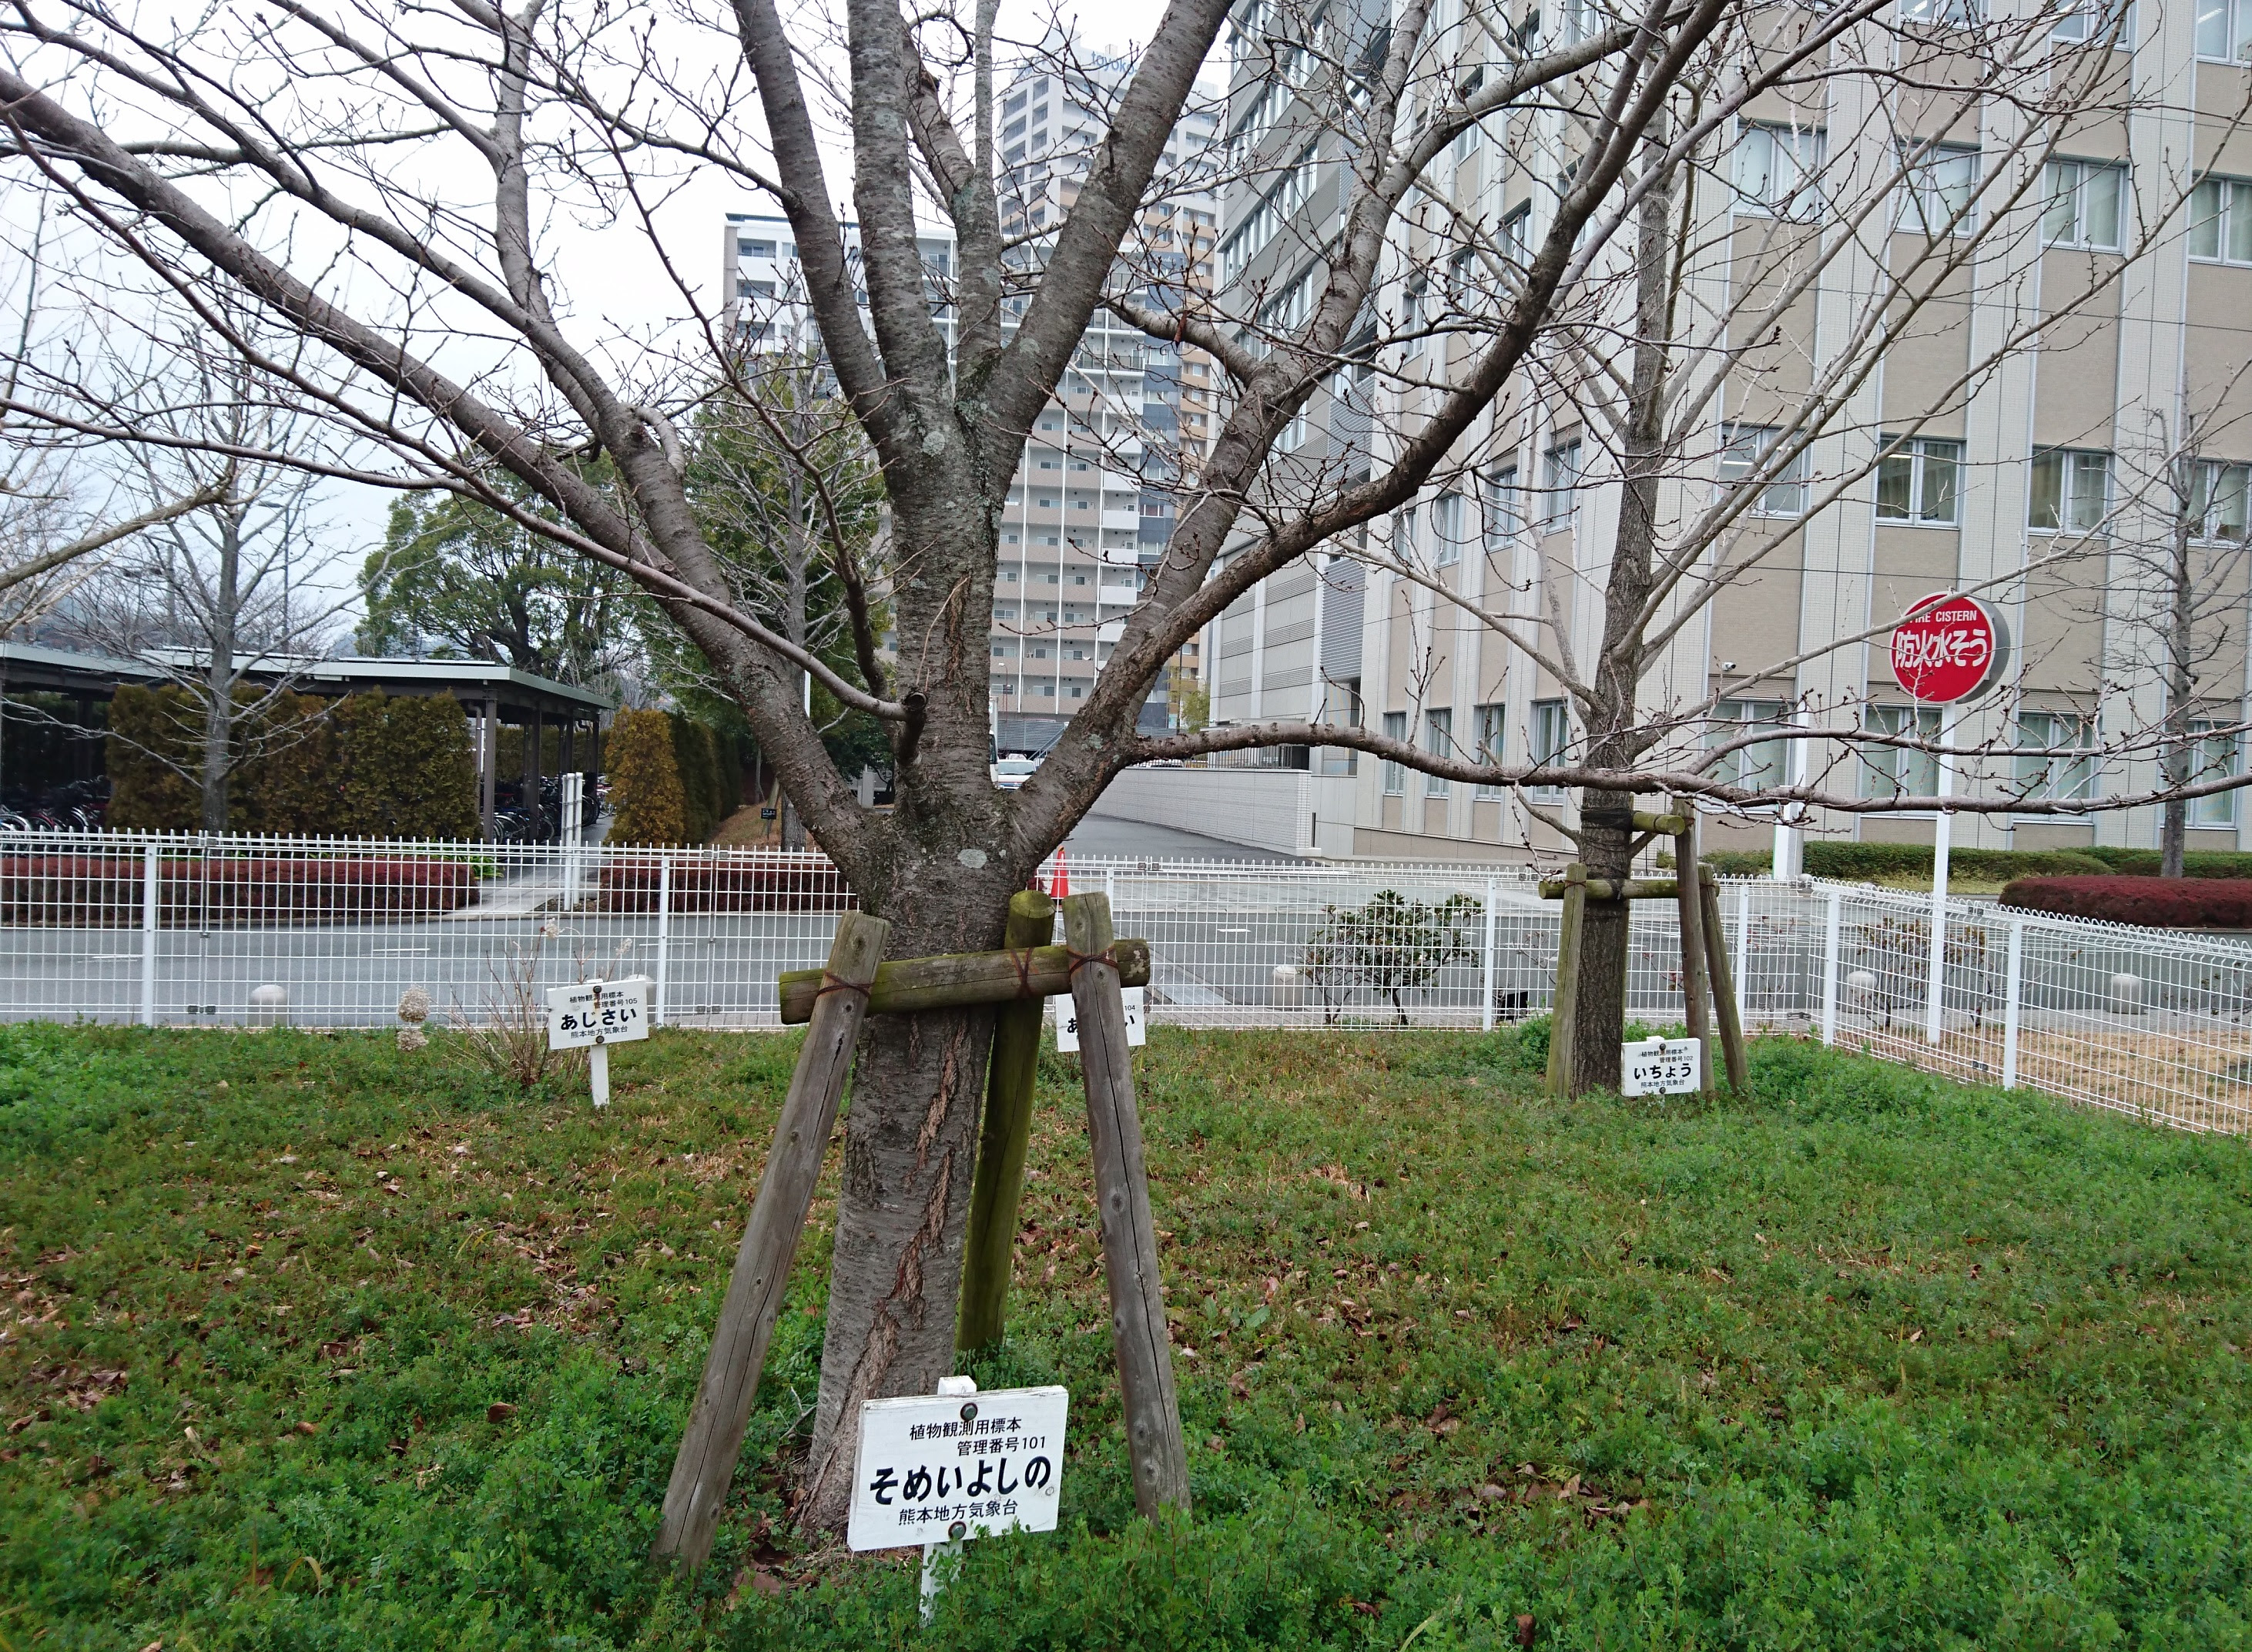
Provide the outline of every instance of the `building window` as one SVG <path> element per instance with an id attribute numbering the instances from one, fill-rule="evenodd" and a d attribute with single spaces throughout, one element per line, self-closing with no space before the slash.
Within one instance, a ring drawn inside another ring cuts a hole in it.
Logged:
<path id="1" fill-rule="evenodd" d="M 1382 764 L 1382 788 L 1386 795 L 1403 795 L 1405 791 L 1405 767 L 1397 761 L 1387 758 Z M 1407 713 L 1402 711 L 1383 713 L 1382 733 L 1387 739 L 1404 742 L 1407 737 Z"/>
<path id="2" fill-rule="evenodd" d="M 1424 748 L 1428 755 L 1442 760 L 1454 756 L 1450 708 L 1426 710 L 1424 719 Z M 1449 783 L 1444 777 L 1426 774 L 1426 797 L 1443 797 L 1449 795 Z"/>
<path id="3" fill-rule="evenodd" d="M 2042 224 L 2043 240 L 2049 246 L 2116 251 L 2121 246 L 2121 221 L 2126 173 L 2123 165 L 2077 161 L 2051 161 L 2047 167 L 2047 205 Z"/>
<path id="4" fill-rule="evenodd" d="M 1976 26 L 1983 18 L 1983 8 L 1979 0 L 1901 0 L 1899 15 L 1903 22 L 1949 28 L 1969 28 Z"/>
<path id="5" fill-rule="evenodd" d="M 1545 456 L 1545 473 L 1540 524 L 1543 532 L 1565 531 L 1574 526 L 1578 503 L 1578 488 L 1583 475 L 1581 441 L 1574 439 L 1549 448 Z"/>
<path id="6" fill-rule="evenodd" d="M 1876 515 L 1878 521 L 1938 526 L 1956 524 L 1962 444 L 1956 441 L 1915 438 L 1887 444 L 1891 450 L 1880 459 L 1877 470 Z"/>
<path id="7" fill-rule="evenodd" d="M 2193 785 L 2236 777 L 2242 771 L 2242 736 L 2234 730 L 2234 721 L 2225 724 L 2208 719 L 2191 719 L 2187 728 L 2193 739 L 2189 780 Z M 2206 795 L 2188 800 L 2188 823 L 2197 827 L 2228 828 L 2235 826 L 2237 793 L 2232 790 Z"/>
<path id="8" fill-rule="evenodd" d="M 1524 528 L 1523 502 L 1517 466 L 1512 465 L 1491 472 L 1487 483 L 1488 507 L 1485 517 L 1485 538 L 1488 550 L 1498 549 Z"/>
<path id="9" fill-rule="evenodd" d="M 2037 531 L 2093 532 L 2102 530 L 2109 510 L 2109 455 L 2102 452 L 2049 449 L 2038 452 L 2033 456 L 2027 527 Z"/>
<path id="10" fill-rule="evenodd" d="M 1435 559 L 1439 566 L 1450 566 L 1460 561 L 1462 547 L 1466 538 L 1464 499 L 1459 492 L 1449 491 L 1439 496 L 1434 503 Z"/>
<path id="11" fill-rule="evenodd" d="M 1498 249 L 1505 259 L 1520 267 L 1529 264 L 1531 256 L 1530 247 L 1532 208 L 1529 202 L 1505 214 L 1500 222 Z"/>
<path id="12" fill-rule="evenodd" d="M 2197 465 L 2193 478 L 2189 512 L 2193 536 L 2205 541 L 2241 545 L 2246 541 L 2248 526 L 2248 482 L 2252 482 L 2252 467 L 2204 461 Z"/>
<path id="13" fill-rule="evenodd" d="M 1916 147 L 1908 162 L 1901 226 L 1931 236 L 1950 233 L 1967 235 L 1976 228 L 1975 200 L 1979 179 L 1979 153 L 1975 146 L 1939 144 Z"/>
<path id="14" fill-rule="evenodd" d="M 2252 182 L 2214 177 L 2201 178 L 2191 193 L 2188 233 L 2188 254 L 2193 259 L 2252 265 Z"/>
<path id="15" fill-rule="evenodd" d="M 1556 765 L 1565 761 L 1570 741 L 1568 714 L 1563 699 L 1533 701 L 1531 709 L 1531 760 L 1536 767 Z M 1543 784 L 1532 788 L 1532 796 L 1541 801 L 1560 802 L 1565 797 L 1565 788 Z"/>
<path id="16" fill-rule="evenodd" d="M 2242 61 L 2252 57 L 2252 0 L 2198 0 L 2195 21 L 2195 52 L 2200 57 L 2224 61 Z"/>
<path id="17" fill-rule="evenodd" d="M 1774 739 L 1741 746 L 1720 757 L 1709 773 L 1721 783 L 1753 790 L 1779 785 L 1784 781 L 1786 741 Z M 1727 699 L 1716 704 L 1707 733 L 1707 746 L 1719 746 L 1741 737 L 1747 725 L 1779 724 L 1783 718 L 1783 702 L 1768 700 Z"/>
<path id="18" fill-rule="evenodd" d="M 1818 129 L 1745 122 L 1741 126 L 1733 159 L 1734 184 L 1739 210 L 1780 217 L 1807 217 L 1818 212 L 1820 204 L 1814 184 L 1823 162 L 1825 134 Z"/>
<path id="19" fill-rule="evenodd" d="M 1718 480 L 1724 491 L 1745 482 L 1761 467 L 1762 462 L 1782 432 L 1775 428 L 1734 424 L 1723 426 L 1722 443 L 1718 463 Z M 1804 515 L 1807 500 L 1807 455 L 1804 448 L 1761 489 L 1752 506 L 1753 515 L 1794 517 Z"/>
<path id="20" fill-rule="evenodd" d="M 1934 753 L 1889 746 L 1869 746 L 1858 748 L 1863 767 L 1863 795 L 1871 797 L 1935 796 L 1937 791 L 1938 758 Z M 1936 742 L 1940 732 L 1941 713 L 1938 708 L 1901 705 L 1871 705 L 1864 712 L 1864 726 L 1873 733 Z"/>
<path id="21" fill-rule="evenodd" d="M 2021 711 L 2017 718 L 2016 744 L 2021 749 L 2014 760 L 2015 781 L 2021 796 L 2033 800 L 2075 801 L 2095 795 L 2094 719 L 2074 713 Z"/>
<path id="22" fill-rule="evenodd" d="M 1500 704 L 1486 704 L 1474 708 L 1477 722 L 1478 756 L 1480 762 L 1498 767 L 1504 760 L 1505 726 L 1505 706 Z M 1505 788 L 1500 784 L 1480 781 L 1476 787 L 1475 796 L 1481 799 L 1494 799 L 1503 796 Z"/>

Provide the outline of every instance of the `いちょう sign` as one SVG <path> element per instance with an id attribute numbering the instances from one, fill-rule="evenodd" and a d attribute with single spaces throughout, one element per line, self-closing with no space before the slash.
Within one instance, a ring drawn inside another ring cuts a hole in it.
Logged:
<path id="1" fill-rule="evenodd" d="M 1700 1088 L 1702 1047 L 1695 1039 L 1668 1040 L 1662 1038 L 1622 1044 L 1622 1095 L 1687 1093 Z"/>

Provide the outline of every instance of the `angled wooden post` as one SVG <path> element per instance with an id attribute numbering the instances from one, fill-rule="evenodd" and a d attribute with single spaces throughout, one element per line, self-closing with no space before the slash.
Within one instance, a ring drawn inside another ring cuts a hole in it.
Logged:
<path id="1" fill-rule="evenodd" d="M 1062 905 L 1067 944 L 1074 954 L 1073 998 L 1076 1006 L 1102 1239 L 1137 1512 L 1153 1519 L 1164 1506 L 1189 1507 L 1190 1491 L 1158 1266 L 1157 1240 L 1149 1200 L 1143 1143 L 1117 972 L 1105 957 L 1114 936 L 1108 897 L 1096 893 L 1066 898 Z"/>
<path id="2" fill-rule="evenodd" d="M 1552 1010 L 1549 1054 L 1545 1086 L 1552 1093 L 1565 1097 L 1572 1093 L 1575 1077 L 1573 1057 L 1581 946 L 1588 874 L 1583 863 L 1574 862 L 1567 868 L 1562 901 L 1557 981 Z"/>
<path id="3" fill-rule="evenodd" d="M 999 1342 L 1004 1333 L 1018 1212 L 1030 1130 L 1045 1002 L 1042 996 L 1028 996 L 1002 1006 L 997 1015 L 969 1218 L 957 1330 L 957 1348 L 968 1351 Z M 1026 889 L 1011 898 L 1004 944 L 1011 953 L 1023 954 L 1052 941 L 1056 903 L 1041 891 Z"/>
<path id="4" fill-rule="evenodd" d="M 1700 1088 L 1707 1097 L 1717 1096 L 1718 1084 L 1713 1070 L 1711 1030 L 1712 997 L 1701 898 L 1698 838 L 1692 804 L 1681 806 L 1686 826 L 1675 837 L 1677 899 L 1679 923 L 1686 1024 L 1690 1037 L 1699 1044 Z"/>
<path id="5" fill-rule="evenodd" d="M 1717 882 L 1710 873 L 1700 867 L 1697 877 L 1700 893 L 1700 913 L 1711 974 L 1711 984 L 1730 1087 L 1740 1096 L 1748 1096 L 1748 1066 L 1738 1004 L 1720 918 Z"/>
<path id="6" fill-rule="evenodd" d="M 699 1389 L 676 1458 L 653 1554 L 697 1568 L 706 1559 L 747 1425 L 757 1385 L 848 1074 L 854 1045 L 890 925 L 864 913 L 848 912 L 840 920 L 829 959 L 830 986 L 815 1007 L 714 1331 Z"/>

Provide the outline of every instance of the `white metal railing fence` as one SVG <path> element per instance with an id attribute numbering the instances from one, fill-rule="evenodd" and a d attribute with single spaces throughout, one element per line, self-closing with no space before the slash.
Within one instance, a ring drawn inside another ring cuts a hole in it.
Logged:
<path id="1" fill-rule="evenodd" d="M 10 834 L 0 845 L 0 1017 L 199 1024 L 389 1025 L 402 992 L 421 987 L 441 1017 L 483 1019 L 518 995 L 597 974 L 651 975 L 659 1023 L 720 1029 L 775 1025 L 777 973 L 821 963 L 851 892 L 825 858 L 766 851 L 61 833 Z M 1721 891 L 1722 925 L 1748 1024 L 1796 1031 L 1974 1080 L 2033 1085 L 2048 1093 L 2193 1128 L 2239 1129 L 2252 1122 L 2252 947 L 2228 941 L 2010 912 L 1973 900 L 1949 903 L 1935 958 L 1931 898 L 1865 886 L 1730 879 Z M 1209 1027 L 1495 1026 L 1549 1008 L 1560 916 L 1523 868 L 1194 863 L 1073 858 L 1071 886 L 1109 892 L 1119 933 L 1147 936 L 1153 950 L 1151 1020 Z M 1632 911 L 1628 1013 L 1654 1027 L 1681 1018 L 1678 930 L 1670 902 L 1641 902 Z"/>

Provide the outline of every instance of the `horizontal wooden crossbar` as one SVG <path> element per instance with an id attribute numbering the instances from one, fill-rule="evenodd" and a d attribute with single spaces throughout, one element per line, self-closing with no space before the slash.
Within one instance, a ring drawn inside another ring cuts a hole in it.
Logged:
<path id="1" fill-rule="evenodd" d="M 1688 822 L 1686 816 L 1678 814 L 1654 814 L 1637 809 L 1632 815 L 1632 823 L 1635 830 L 1670 836 L 1678 836 L 1688 830 Z"/>
<path id="2" fill-rule="evenodd" d="M 870 991 L 869 1013 L 905 1013 L 1009 1002 L 1021 998 L 1059 996 L 1071 991 L 1071 953 L 1066 946 L 1052 945 L 1019 952 L 948 954 L 888 961 L 878 967 Z M 823 984 L 823 970 L 783 971 L 778 977 L 781 1021 L 789 1025 L 808 1022 Z M 1123 987 L 1146 986 L 1150 977 L 1150 943 L 1139 937 L 1114 940 L 1108 954 Z"/>
<path id="3" fill-rule="evenodd" d="M 1583 881 L 1588 899 L 1594 900 L 1676 899 L 1679 896 L 1676 878 L 1615 880 L 1588 878 Z M 1539 892 L 1543 899 L 1560 899 L 1576 879 L 1556 879 L 1541 882 Z"/>

